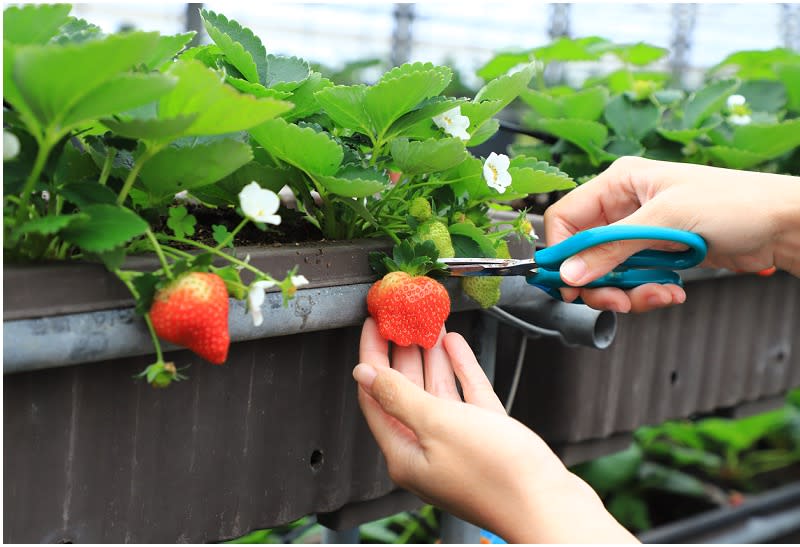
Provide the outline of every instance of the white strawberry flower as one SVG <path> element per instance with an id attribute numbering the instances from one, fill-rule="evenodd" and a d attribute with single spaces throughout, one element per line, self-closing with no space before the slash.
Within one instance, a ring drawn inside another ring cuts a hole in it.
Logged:
<path id="1" fill-rule="evenodd" d="M 447 134 L 461 139 L 467 141 L 471 138 L 467 130 L 470 124 L 469 118 L 461 114 L 460 105 L 432 118 L 433 122 Z"/>
<path id="2" fill-rule="evenodd" d="M 239 195 L 241 209 L 246 217 L 254 221 L 259 222 L 279 225 L 281 221 L 281 217 L 276 214 L 280 204 L 280 200 L 277 194 L 267 189 L 261 188 L 257 182 L 253 181 L 242 189 Z"/>
<path id="3" fill-rule="evenodd" d="M 504 154 L 497 154 L 492 151 L 485 162 L 483 168 L 483 174 L 488 186 L 496 190 L 500 193 L 504 193 L 505 191 L 512 182 L 512 178 L 508 171 L 510 164 L 510 160 L 508 156 Z"/>
<path id="4" fill-rule="evenodd" d="M 296 288 L 306 285 L 310 282 L 308 280 L 305 276 L 301 275 L 292 275 L 291 277 L 291 281 L 292 285 Z"/>
<path id="5" fill-rule="evenodd" d="M 3 130 L 3 161 L 8 161 L 16 158 L 20 150 L 20 142 L 16 135 L 8 131 Z"/>
<path id="6" fill-rule="evenodd" d="M 727 102 L 727 106 L 730 113 L 728 118 L 729 122 L 735 125 L 747 125 L 751 123 L 752 119 L 750 115 L 751 111 L 744 96 L 737 94 L 735 94 L 728 97 Z"/>
<path id="7" fill-rule="evenodd" d="M 254 326 L 259 327 L 263 322 L 263 315 L 261 311 L 261 307 L 265 299 L 265 290 L 270 288 L 278 284 L 274 281 L 268 280 L 262 280 L 251 283 L 248 292 L 248 310 L 251 316 Z"/>

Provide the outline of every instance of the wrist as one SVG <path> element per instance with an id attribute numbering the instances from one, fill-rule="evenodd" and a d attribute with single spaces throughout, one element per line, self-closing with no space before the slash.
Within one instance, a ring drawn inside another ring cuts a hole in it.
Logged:
<path id="1" fill-rule="evenodd" d="M 525 507 L 526 520 L 502 537 L 510 543 L 638 543 L 637 539 L 617 521 L 605 508 L 600 498 L 588 484 L 565 468 L 563 474 L 546 491 L 527 496 Z"/>
<path id="2" fill-rule="evenodd" d="M 781 178 L 778 182 L 780 197 L 776 200 L 775 219 L 776 233 L 775 240 L 775 266 L 800 277 L 800 177 L 774 175 Z"/>

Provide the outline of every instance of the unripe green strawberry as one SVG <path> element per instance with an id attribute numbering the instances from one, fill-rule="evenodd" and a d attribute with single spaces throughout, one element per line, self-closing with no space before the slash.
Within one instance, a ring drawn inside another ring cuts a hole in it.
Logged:
<path id="1" fill-rule="evenodd" d="M 414 218 L 420 222 L 423 222 L 431 218 L 432 214 L 432 209 L 428 200 L 422 197 L 417 197 L 412 200 L 409 205 L 409 214 Z"/>
<path id="2" fill-rule="evenodd" d="M 221 364 L 226 360 L 230 341 L 228 329 L 228 295 L 224 281 L 217 274 L 198 272 L 190 272 L 183 275 L 156 293 L 149 315 L 157 335 L 165 340 L 192 350 L 196 354 L 214 364 Z"/>
<path id="3" fill-rule="evenodd" d="M 466 276 L 462 278 L 462 288 L 464 293 L 480 304 L 481 307 L 485 309 L 497 304 L 501 296 L 500 286 L 501 282 L 501 278 L 496 276 Z"/>
<path id="4" fill-rule="evenodd" d="M 381 336 L 402 346 L 416 344 L 427 349 L 432 348 L 438 340 L 442 327 L 450 312 L 450 300 L 446 289 L 438 282 L 427 276 L 413 276 L 403 271 L 395 271 L 387 274 L 380 280 L 373 284 L 367 295 L 367 304 L 370 315 L 375 319 Z"/>
<path id="5" fill-rule="evenodd" d="M 503 278 L 496 276 L 466 276 L 462 278 L 462 291 L 477 302 L 485 309 L 497 304 L 501 296 L 500 286 Z M 495 246 L 497 258 L 510 258 L 510 254 L 506 240 L 500 240 Z"/>
<path id="6" fill-rule="evenodd" d="M 446 225 L 440 221 L 431 219 L 425 222 L 417 228 L 416 235 L 420 242 L 429 241 L 433 242 L 439 254 L 439 258 L 449 258 L 455 256 L 455 251 L 453 247 L 450 234 Z"/>

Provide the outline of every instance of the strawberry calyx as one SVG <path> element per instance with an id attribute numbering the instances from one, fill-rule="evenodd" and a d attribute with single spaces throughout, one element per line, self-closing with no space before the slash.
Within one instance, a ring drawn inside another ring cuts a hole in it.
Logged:
<path id="1" fill-rule="evenodd" d="M 182 375 L 176 367 L 174 362 L 167 362 L 159 361 L 150 365 L 134 377 L 137 378 L 146 378 L 147 382 L 151 384 L 154 388 L 164 388 L 169 386 L 172 382 L 184 380 L 188 376 Z"/>
<path id="2" fill-rule="evenodd" d="M 388 273 L 398 271 L 405 272 L 412 276 L 420 276 L 432 274 L 444 273 L 444 269 L 438 261 L 439 253 L 433 241 L 414 242 L 410 240 L 404 240 L 394 246 L 392 258 L 381 252 L 372 252 L 369 256 L 369 264 L 377 274 L 382 276 Z"/>

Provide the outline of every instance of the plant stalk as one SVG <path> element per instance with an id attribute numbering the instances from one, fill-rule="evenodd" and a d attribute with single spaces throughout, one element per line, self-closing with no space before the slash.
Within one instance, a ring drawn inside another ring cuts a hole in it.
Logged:
<path id="1" fill-rule="evenodd" d="M 25 220 L 32 190 L 35 184 L 38 180 L 46 163 L 47 158 L 52 148 L 52 146 L 47 138 L 39 146 L 33 167 L 28 177 L 24 183 L 18 211 L 15 220 L 15 225 L 20 226 Z"/>

